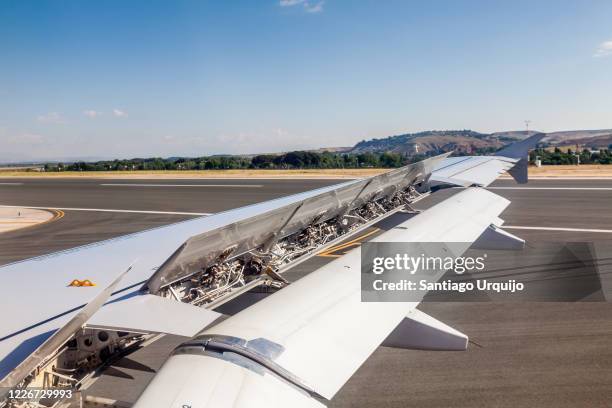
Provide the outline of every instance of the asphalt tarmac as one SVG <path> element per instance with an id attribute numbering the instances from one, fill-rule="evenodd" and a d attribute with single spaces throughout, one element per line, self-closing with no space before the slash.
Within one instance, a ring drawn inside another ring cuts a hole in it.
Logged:
<path id="1" fill-rule="evenodd" d="M 334 179 L 302 179 L 298 180 L 278 179 L 142 179 L 135 180 L 119 179 L 44 178 L 0 180 L 0 204 L 65 208 L 82 208 L 147 211 L 213 213 L 314 189 L 345 181 Z M 14 184 L 3 184 L 4 180 Z"/>
<path id="2" fill-rule="evenodd" d="M 353 376 L 330 403 L 330 407 L 492 407 L 575 407 L 610 406 L 612 402 L 612 304 L 603 302 L 567 303 L 439 303 L 427 302 L 420 305 L 421 310 L 469 335 L 472 343 L 466 352 L 435 352 L 403 350 L 380 347 Z M 220 211 L 338 182 L 331 180 L 82 180 L 11 180 L 23 184 L 0 185 L 0 205 L 20 205 L 64 208 L 65 216 L 52 223 L 0 235 L 0 264 L 75 246 L 190 218 L 195 215 L 167 213 L 172 212 L 208 213 Z M 579 241 L 612 239 L 612 180 L 585 180 L 531 181 L 527 186 L 518 186 L 508 179 L 495 182 L 492 191 L 511 200 L 511 205 L 502 215 L 510 232 L 531 241 Z M 90 389 L 93 395 L 132 402 L 164 359 L 164 355 L 178 339 L 168 336 L 139 352 L 146 366 L 139 362 L 140 355 L 131 356 L 105 372 Z M 417 205 L 426 209 L 459 190 L 448 189 L 436 192 Z M 238 185 L 238 187 L 177 187 L 178 184 L 216 184 Z M 311 266 L 326 262 L 326 258 L 316 257 Z M 140 184 L 140 186 L 104 186 L 99 184 L 125 184 Z M 120 212 L 88 211 L 84 209 L 112 209 Z M 155 211 L 160 213 L 129 213 L 124 211 Z M 303 270 L 292 277 L 296 280 L 308 270 Z M 168 186 L 145 186 L 141 184 L 168 184 Z"/>
<path id="3" fill-rule="evenodd" d="M 312 180 L 245 179 L 149 180 L 43 179 L 10 179 L 10 184 L 0 184 L 0 205 L 62 208 L 64 216 L 55 222 L 23 230 L 0 234 L 0 265 L 163 225 L 194 217 L 198 214 L 213 213 L 330 185 L 343 180 Z M 534 180 L 524 186 L 519 186 L 510 180 L 497 180 L 492 191 L 513 201 L 502 215 L 508 226 L 612 230 L 612 180 L 564 180 L 552 181 Z M 597 238 L 612 239 L 612 234 L 582 231 L 526 230 L 511 230 L 527 239 L 581 241 Z M 456 188 L 437 192 L 419 205 L 424 208 L 456 193 Z M 508 187 L 512 189 L 495 189 L 495 187 Z"/>
<path id="4" fill-rule="evenodd" d="M 204 214 L 214 213 L 309 190 L 345 181 L 324 179 L 312 180 L 228 180 L 208 179 L 186 180 L 144 180 L 54 179 L 10 179 L 11 184 L 0 183 L 0 205 L 30 206 L 45 208 L 60 208 L 64 214 L 62 218 L 41 226 L 0 234 L 0 265 L 36 256 L 177 222 Z"/>

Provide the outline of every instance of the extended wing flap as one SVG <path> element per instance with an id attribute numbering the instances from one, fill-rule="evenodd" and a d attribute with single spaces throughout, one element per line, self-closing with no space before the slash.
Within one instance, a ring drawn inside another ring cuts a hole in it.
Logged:
<path id="1" fill-rule="evenodd" d="M 137 295 L 121 301 L 112 302 L 101 309 L 88 320 L 87 327 L 94 328 L 100 328 L 119 331 L 127 331 L 141 333 L 163 333 L 191 337 L 203 328 L 208 326 L 220 317 L 220 313 L 177 301 L 153 295 Z"/>
<path id="2" fill-rule="evenodd" d="M 297 232 L 316 220 L 318 222 L 331 219 L 370 200 L 380 197 L 388 196 L 410 185 L 426 181 L 434 168 L 450 154 L 446 153 L 369 178 L 351 181 L 341 184 L 285 205 L 279 205 L 268 211 L 240 221 L 226 224 L 216 229 L 190 237 L 151 277 L 146 285 L 150 293 L 157 293 L 161 287 L 208 266 L 221 257 L 240 254 L 261 246 L 267 246 L 275 239 Z"/>
<path id="3" fill-rule="evenodd" d="M 274 359 L 274 363 L 325 398 L 332 398 L 347 380 L 417 304 L 396 302 L 361 302 L 361 285 L 360 250 L 354 250 L 232 317 L 204 331 L 201 336 L 229 336 L 250 341 L 258 339 L 275 345 L 283 351 Z M 483 189 L 467 189 L 378 237 L 374 241 L 397 242 L 473 242 L 498 216 L 510 202 L 505 199 Z"/>

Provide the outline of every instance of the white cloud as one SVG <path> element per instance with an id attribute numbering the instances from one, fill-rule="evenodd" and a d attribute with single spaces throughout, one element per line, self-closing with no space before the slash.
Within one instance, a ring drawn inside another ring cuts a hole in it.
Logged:
<path id="1" fill-rule="evenodd" d="M 324 0 L 318 1 L 313 2 L 308 0 L 279 0 L 279 6 L 284 7 L 288 7 L 301 6 L 306 12 L 311 13 L 318 13 L 323 11 Z"/>
<path id="2" fill-rule="evenodd" d="M 318 13 L 323 11 L 323 9 L 324 1 L 320 1 L 316 3 L 312 3 L 306 2 L 304 4 L 304 9 L 309 13 Z"/>
<path id="3" fill-rule="evenodd" d="M 65 123 L 65 121 L 63 117 L 57 112 L 49 112 L 49 113 L 37 116 L 37 121 L 44 123 L 48 123 L 59 124 Z"/>
<path id="4" fill-rule="evenodd" d="M 282 7 L 289 7 L 301 4 L 305 2 L 305 0 L 280 0 L 278 4 Z"/>
<path id="5" fill-rule="evenodd" d="M 126 117 L 129 115 L 126 112 L 115 108 L 112 112 L 115 117 Z"/>
<path id="6" fill-rule="evenodd" d="M 102 115 L 103 113 L 103 112 L 92 110 L 86 110 L 82 112 L 84 115 L 92 119 Z"/>
<path id="7" fill-rule="evenodd" d="M 600 44 L 596 51 L 594 55 L 594 57 L 602 57 L 611 56 L 612 54 L 612 40 L 610 40 L 604 42 Z"/>

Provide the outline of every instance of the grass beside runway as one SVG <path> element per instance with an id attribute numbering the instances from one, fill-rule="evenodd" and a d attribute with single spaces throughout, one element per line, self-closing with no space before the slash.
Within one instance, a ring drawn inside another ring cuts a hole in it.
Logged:
<path id="1" fill-rule="evenodd" d="M 551 165 L 539 167 L 533 166 L 529 168 L 529 177 L 538 178 L 608 178 L 612 179 L 612 165 L 599 165 L 589 164 L 587 165 Z"/>
<path id="2" fill-rule="evenodd" d="M 148 170 L 122 171 L 91 171 L 79 172 L 75 171 L 55 172 L 41 172 L 23 169 L 17 170 L 6 168 L 0 170 L 0 178 L 87 178 L 110 179 L 217 179 L 227 178 L 232 179 L 307 179 L 311 178 L 318 179 L 348 179 L 374 176 L 392 170 L 387 168 L 333 169 L 273 169 L 267 170 L 259 169 L 213 170 L 160 170 L 156 171 Z M 535 179 L 542 178 L 612 179 L 612 165 L 601 165 L 588 164 L 584 165 L 550 165 L 539 167 L 529 166 L 529 176 Z M 511 178 L 506 173 L 501 178 Z"/>

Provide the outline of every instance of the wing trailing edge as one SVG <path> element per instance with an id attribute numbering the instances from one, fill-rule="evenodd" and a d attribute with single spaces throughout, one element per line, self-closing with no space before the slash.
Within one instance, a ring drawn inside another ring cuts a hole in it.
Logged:
<path id="1" fill-rule="evenodd" d="M 166 286 L 216 262 L 221 258 L 229 258 L 250 251 L 259 247 L 269 248 L 278 240 L 303 229 L 310 224 L 332 219 L 377 198 L 390 196 L 410 186 L 426 182 L 437 165 L 450 155 L 446 153 L 372 177 L 341 184 L 334 188 L 285 205 L 273 207 L 268 211 L 260 213 L 240 221 L 224 224 L 218 228 L 188 238 L 180 247 L 151 277 L 145 285 L 150 293 L 157 294 L 162 287 Z"/>

